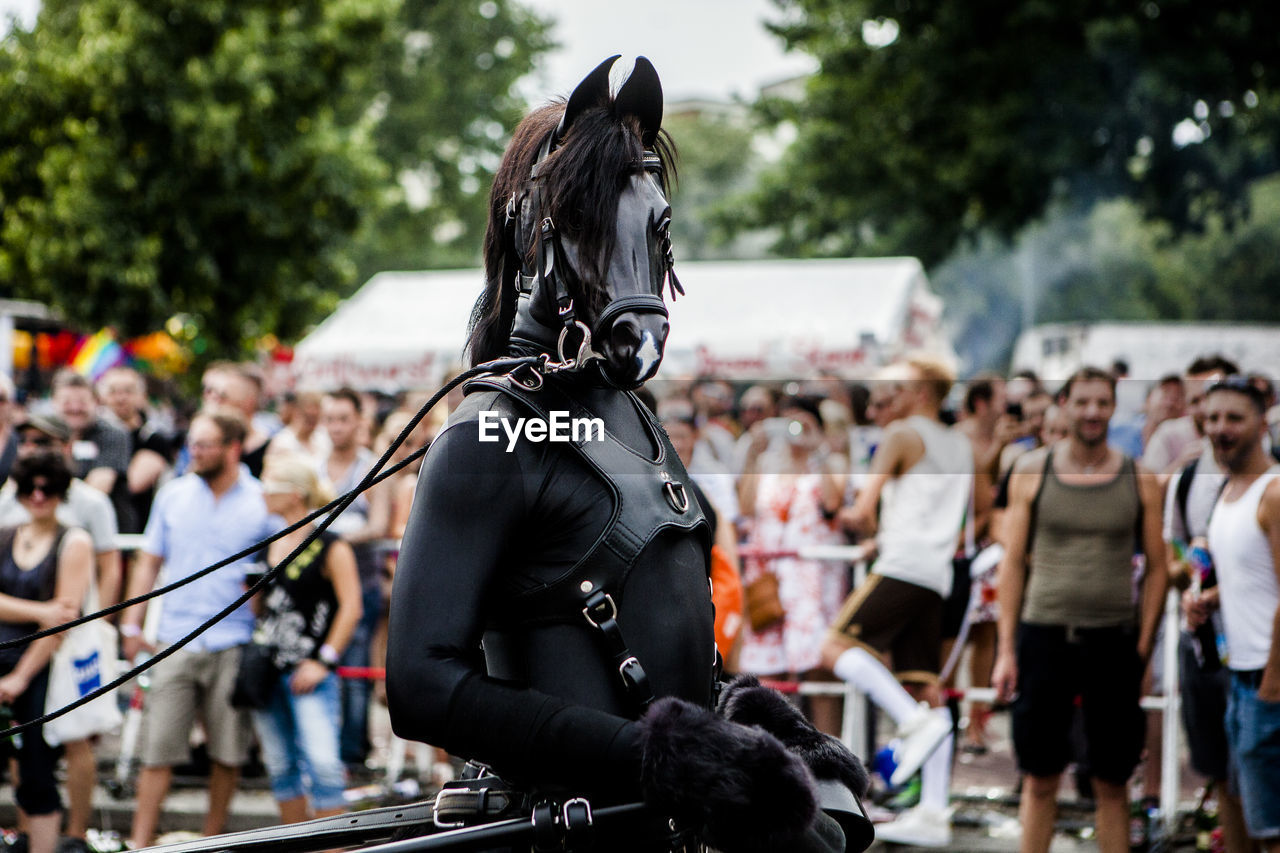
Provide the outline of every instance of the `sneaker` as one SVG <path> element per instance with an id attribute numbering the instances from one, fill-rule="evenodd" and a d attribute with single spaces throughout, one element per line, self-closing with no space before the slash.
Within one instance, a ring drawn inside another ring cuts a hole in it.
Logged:
<path id="1" fill-rule="evenodd" d="M 934 709 L 922 702 L 919 711 L 899 727 L 898 736 L 901 742 L 895 753 L 897 764 L 889 781 L 895 787 L 903 785 L 919 770 L 952 730 L 952 718 L 946 708 Z"/>
<path id="2" fill-rule="evenodd" d="M 56 848 L 56 853 L 90 853 L 90 849 L 86 840 L 75 837 L 61 837 Z"/>
<path id="3" fill-rule="evenodd" d="M 950 809 L 940 810 L 918 806 L 903 813 L 897 820 L 876 826 L 875 835 L 877 841 L 920 847 L 948 847 L 951 843 Z"/>
<path id="4" fill-rule="evenodd" d="M 888 808 L 898 812 L 902 812 L 919 804 L 922 788 L 922 780 L 918 773 L 909 781 L 907 785 L 903 788 L 887 802 Z"/>

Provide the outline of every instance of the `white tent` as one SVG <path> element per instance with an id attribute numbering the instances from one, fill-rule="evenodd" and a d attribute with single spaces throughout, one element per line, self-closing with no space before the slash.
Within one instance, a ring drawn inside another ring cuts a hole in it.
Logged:
<path id="1" fill-rule="evenodd" d="M 677 263 L 677 273 L 687 292 L 669 305 L 673 327 L 661 373 L 666 378 L 712 374 L 733 380 L 806 378 L 826 370 L 850 377 L 863 376 L 904 350 L 925 350 L 955 361 L 954 351 L 941 329 L 941 301 L 930 290 L 921 265 L 913 258 L 802 260 Z M 391 272 L 378 274 L 296 347 L 294 364 L 300 387 L 329 388 L 344 385 L 389 391 L 437 386 L 448 369 L 460 363 L 468 317 L 484 280 L 481 271 Z"/>

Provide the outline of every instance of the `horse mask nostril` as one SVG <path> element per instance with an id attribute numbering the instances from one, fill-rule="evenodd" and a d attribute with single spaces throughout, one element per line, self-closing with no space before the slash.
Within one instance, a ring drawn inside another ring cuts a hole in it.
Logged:
<path id="1" fill-rule="evenodd" d="M 647 315 L 623 315 L 613 322 L 610 328 L 606 349 L 606 355 L 612 368 L 618 375 L 643 381 L 651 377 L 660 362 L 669 326 L 664 318 Z"/>

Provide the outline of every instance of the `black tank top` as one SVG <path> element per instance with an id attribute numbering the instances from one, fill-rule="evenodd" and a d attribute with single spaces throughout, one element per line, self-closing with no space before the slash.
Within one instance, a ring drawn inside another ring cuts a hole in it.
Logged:
<path id="1" fill-rule="evenodd" d="M 290 668 L 315 655 L 328 633 L 337 608 L 337 596 L 332 583 L 324 574 L 328 551 L 339 535 L 326 530 L 295 560 L 286 567 L 266 589 L 263 612 L 254 635 L 254 642 L 275 647 L 273 659 L 277 667 Z"/>
<path id="2" fill-rule="evenodd" d="M 13 548 L 17 527 L 0 529 L 0 592 L 18 598 L 34 601 L 48 601 L 53 597 L 56 587 L 57 562 L 61 544 L 67 528 L 59 525 L 51 547 L 40 563 L 29 569 L 20 568 L 14 559 Z M 38 623 L 22 623 L 0 622 L 0 643 L 26 636 L 39 630 Z M 20 659 L 29 644 L 24 643 L 0 651 L 0 673 L 9 673 Z"/>

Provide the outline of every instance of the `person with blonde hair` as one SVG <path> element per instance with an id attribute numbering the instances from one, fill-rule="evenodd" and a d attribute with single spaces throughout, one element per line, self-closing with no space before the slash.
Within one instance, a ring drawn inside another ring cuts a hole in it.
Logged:
<path id="1" fill-rule="evenodd" d="M 254 722 L 283 824 L 340 813 L 344 806 L 345 769 L 339 753 L 339 682 L 334 670 L 362 614 L 360 582 L 351 545 L 326 529 L 261 592 L 257 603 L 258 619 L 253 638 L 254 645 L 267 648 L 276 679 L 262 705 L 254 708 Z M 309 458 L 295 454 L 274 454 L 267 459 L 263 473 L 263 491 L 268 510 L 291 526 L 331 499 Z M 268 545 L 268 561 L 273 567 L 296 549 L 315 529 L 307 524 Z"/>

